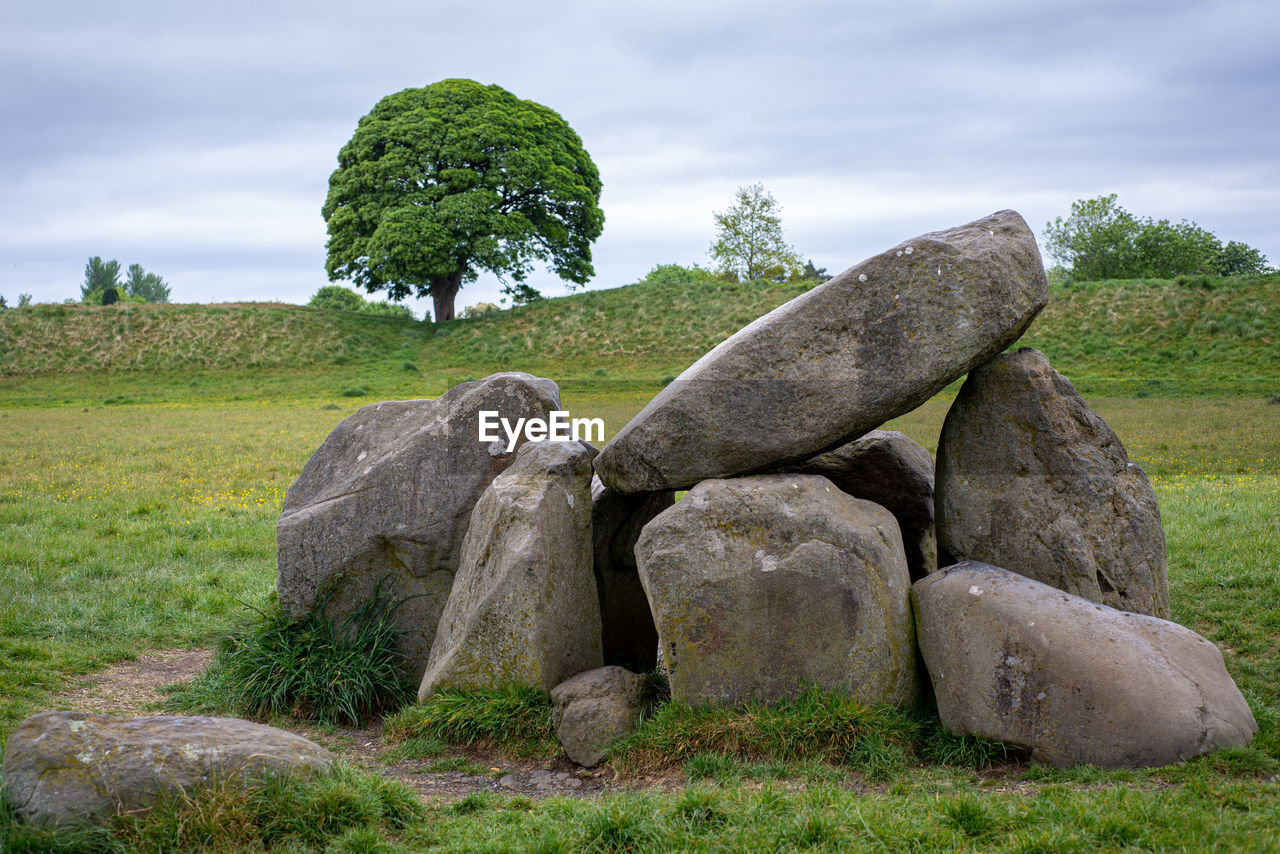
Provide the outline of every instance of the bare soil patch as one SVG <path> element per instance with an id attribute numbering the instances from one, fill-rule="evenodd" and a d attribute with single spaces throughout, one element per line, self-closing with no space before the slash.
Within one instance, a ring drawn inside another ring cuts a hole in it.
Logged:
<path id="1" fill-rule="evenodd" d="M 397 746 L 382 741 L 380 723 L 363 729 L 331 728 L 292 723 L 283 727 L 327 747 L 336 754 L 375 773 L 401 781 L 419 793 L 426 802 L 449 803 L 482 791 L 501 795 L 595 797 L 607 791 L 626 790 L 670 791 L 684 786 L 683 776 L 621 777 L 611 768 L 582 769 L 561 756 L 545 760 L 514 760 L 489 749 L 453 749 L 431 759 L 393 761 L 387 755 Z M 191 681 L 205 670 L 214 659 L 214 649 L 157 650 L 80 679 L 76 686 L 56 696 L 52 708 L 128 717 L 165 714 L 166 686 Z M 464 770 L 430 770 L 441 765 L 454 765 Z"/>

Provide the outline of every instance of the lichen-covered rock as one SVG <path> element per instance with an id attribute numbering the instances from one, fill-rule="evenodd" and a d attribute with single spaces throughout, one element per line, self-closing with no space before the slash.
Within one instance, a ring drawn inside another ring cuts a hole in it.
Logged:
<path id="1" fill-rule="evenodd" d="M 6 795 L 20 818 L 28 822 L 71 822 L 148 807 L 162 794 L 177 791 L 190 792 L 232 774 L 244 778 L 266 772 L 323 770 L 334 760 L 328 751 L 300 736 L 268 726 L 231 718 L 162 716 L 123 719 L 80 712 L 59 711 L 36 714 L 26 719 L 9 737 L 4 751 L 3 780 Z"/>
<path id="2" fill-rule="evenodd" d="M 609 666 L 577 674 L 551 690 L 553 727 L 569 759 L 579 765 L 591 768 L 603 759 L 606 749 L 613 741 L 635 729 L 643 712 L 653 698 L 652 685 L 647 677 L 618 666 Z"/>
<path id="3" fill-rule="evenodd" d="M 1141 467 L 1131 462 L 1115 433 L 1084 402 L 1071 384 L 1054 370 L 1041 352 L 1027 348 L 1000 356 L 970 373 L 948 413 L 940 436 L 935 497 L 940 558 L 946 564 L 967 560 L 987 562 L 1113 608 L 1166 618 L 1170 617 L 1165 539 L 1155 495 Z"/>
<path id="4" fill-rule="evenodd" d="M 538 686 L 548 691 L 567 677 L 602 665 L 600 611 L 592 565 L 590 521 L 592 508 L 590 483 L 593 449 L 581 443 L 542 441 L 525 444 L 517 453 L 515 462 L 495 479 L 475 506 L 462 550 L 462 559 L 450 598 L 441 618 L 418 694 L 422 701 L 441 688 L 495 688 L 512 683 Z"/>
<path id="5" fill-rule="evenodd" d="M 706 479 L 766 470 L 831 450 L 922 404 L 946 385 L 1003 350 L 1021 335 L 1048 299 L 1047 282 L 1034 236 L 1017 212 L 1002 211 L 966 225 L 917 237 L 851 268 L 753 322 L 710 351 L 665 388 L 603 448 L 595 466 L 607 487 L 625 492 L 681 489 Z"/>
<path id="6" fill-rule="evenodd" d="M 934 524 L 934 462 L 926 449 L 900 432 L 875 430 L 835 450 L 783 468 L 784 472 L 826 476 L 843 492 L 879 504 L 892 513 L 900 527 L 909 570 L 913 581 L 937 569 L 937 548 Z"/>
<path id="7" fill-rule="evenodd" d="M 844 494 L 823 476 L 767 475 L 736 479 L 703 481 L 645 527 L 635 549 L 640 576 L 652 607 L 673 699 L 689 703 L 731 704 L 755 698 L 767 702 L 796 692 L 807 685 L 844 692 L 866 703 L 914 704 L 918 697 L 914 634 L 908 599 L 910 582 L 897 523 L 885 508 Z"/>
<path id="8" fill-rule="evenodd" d="M 596 476 L 592 481 L 593 508 L 592 513 L 593 563 L 600 602 L 604 662 L 639 672 L 651 670 L 655 666 L 658 640 L 651 610 L 636 568 L 634 546 L 644 525 L 675 502 L 671 491 L 653 493 L 627 494 L 608 490 Z"/>
<path id="9" fill-rule="evenodd" d="M 1034 758 L 1059 766 L 1092 763 L 1107 767 L 1160 766 L 1224 747 L 1246 745 L 1258 729 L 1252 713 L 1225 668 L 1221 654 L 1213 644 L 1188 629 L 1163 619 L 1115 610 L 994 566 L 968 561 L 927 576 L 913 585 L 919 647 L 933 684 L 942 723 L 953 733 L 986 737 L 1033 749 Z"/>
<path id="10" fill-rule="evenodd" d="M 545 418 L 560 405 L 555 382 L 521 373 L 503 373 L 457 386 L 438 399 L 384 402 L 365 406 L 337 426 L 317 450 L 287 494 L 278 527 L 278 591 L 281 604 L 291 615 L 305 613 L 321 597 L 328 597 L 327 615 L 337 623 L 366 602 L 381 582 L 381 593 L 401 605 L 392 613 L 402 634 L 402 646 L 412 678 L 419 678 L 427 662 L 430 645 L 450 591 L 473 506 L 490 483 L 516 456 L 504 444 L 479 442 L 478 412 L 491 409 L 514 423 L 519 418 Z"/>

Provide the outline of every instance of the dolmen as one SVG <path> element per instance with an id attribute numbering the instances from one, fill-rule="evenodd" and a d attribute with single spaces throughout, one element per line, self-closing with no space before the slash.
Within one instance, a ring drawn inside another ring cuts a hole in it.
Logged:
<path id="1" fill-rule="evenodd" d="M 714 348 L 656 395 L 601 451 L 580 440 L 480 441 L 481 417 L 546 418 L 559 408 L 559 389 L 551 380 L 510 372 L 459 385 L 435 401 L 386 402 L 365 407 L 336 427 L 289 491 L 278 529 L 280 599 L 292 613 L 323 605 L 341 615 L 377 594 L 394 596 L 407 662 L 423 701 L 442 691 L 533 684 L 555 697 L 555 724 L 571 758 L 585 765 L 602 761 L 609 741 L 633 727 L 654 695 L 648 671 L 662 670 L 674 701 L 694 705 L 776 700 L 813 686 L 877 704 L 917 707 L 932 688 L 943 724 L 953 732 L 1004 740 L 1053 765 L 1156 766 L 1250 740 L 1257 724 L 1211 643 L 1170 621 L 1165 541 L 1152 486 L 1113 432 L 1037 350 L 1007 352 L 1049 299 L 1047 281 L 1033 234 L 1016 212 L 1000 211 L 970 223 L 903 241 L 761 317 Z M 962 376 L 966 379 L 945 420 L 936 456 L 882 424 L 913 409 Z"/>

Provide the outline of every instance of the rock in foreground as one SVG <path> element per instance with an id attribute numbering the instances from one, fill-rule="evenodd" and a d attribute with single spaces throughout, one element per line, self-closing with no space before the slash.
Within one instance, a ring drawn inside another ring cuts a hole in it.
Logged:
<path id="1" fill-rule="evenodd" d="M 1041 352 L 1027 348 L 1000 356 L 970 373 L 948 413 L 940 437 L 935 495 L 940 556 L 945 565 L 965 560 L 988 562 L 1110 607 L 1168 619 L 1170 614 L 1165 539 L 1155 495 L 1142 469 L 1130 461 L 1117 436 L 1084 402 L 1070 383 L 1055 371 Z"/>
<path id="2" fill-rule="evenodd" d="M 652 698 L 652 685 L 647 677 L 616 666 L 609 666 L 578 674 L 551 690 L 553 727 L 569 759 L 580 766 L 591 767 L 603 760 L 606 748 L 616 739 L 634 730 L 642 713 Z"/>
<path id="3" fill-rule="evenodd" d="M 1225 668 L 1221 654 L 1213 644 L 1188 629 L 1168 621 L 1109 608 L 993 566 L 969 561 L 932 574 L 913 585 L 919 646 L 932 681 L 942 722 L 951 733 L 977 735 L 1031 748 L 1036 759 L 1059 766 L 1093 763 L 1106 767 L 1143 767 L 1164 765 L 1224 747 L 1246 745 L 1258 729 L 1251 711 Z"/>
<path id="4" fill-rule="evenodd" d="M 510 684 L 536 685 L 547 691 L 574 674 L 602 666 L 600 612 L 592 565 L 590 520 L 593 449 L 581 443 L 542 441 L 523 445 L 511 467 L 496 478 L 475 507 L 462 551 L 462 563 L 437 631 L 418 697 L 423 700 L 442 688 L 496 688 Z"/>
<path id="5" fill-rule="evenodd" d="M 844 692 L 865 703 L 915 704 L 918 694 L 914 635 L 908 600 L 910 582 L 897 524 L 885 508 L 846 495 L 821 476 L 769 475 L 738 479 L 704 481 L 645 527 L 635 548 L 639 571 L 653 611 L 673 699 L 688 703 L 730 705 L 751 699 L 770 701 L 795 693 L 807 685 Z"/>
<path id="6" fill-rule="evenodd" d="M 337 623 L 368 600 L 381 581 L 383 594 L 403 603 L 394 612 L 410 674 L 417 679 L 425 667 L 430 646 L 451 588 L 472 509 L 489 483 L 515 459 L 501 442 L 487 446 L 479 441 L 478 411 L 493 410 L 514 423 L 517 418 L 545 418 L 559 406 L 559 392 L 554 382 L 521 373 L 505 373 L 457 386 L 438 399 L 386 402 L 365 406 L 338 425 L 317 450 L 287 494 L 278 527 L 278 592 L 282 606 L 293 615 L 305 613 L 319 598 L 328 597 L 327 616 Z"/>
<path id="7" fill-rule="evenodd" d="M 31 823 L 77 821 L 116 812 L 148 808 L 163 792 L 190 792 L 228 775 L 250 776 L 268 771 L 320 770 L 332 763 L 332 754 L 305 738 L 271 727 L 231 718 L 162 716 L 122 719 L 83 712 L 44 712 L 27 718 L 10 736 L 5 749 L 3 780 L 6 793 L 20 818 Z"/>
<path id="8" fill-rule="evenodd" d="M 922 404 L 943 387 L 999 352 L 1020 336 L 1047 301 L 1047 283 L 1034 236 L 1017 212 L 1002 211 L 966 225 L 917 237 L 855 266 L 753 322 L 713 349 L 660 392 L 603 450 L 595 466 L 607 487 L 628 493 L 684 488 L 703 480 L 768 469 L 831 450 Z"/>

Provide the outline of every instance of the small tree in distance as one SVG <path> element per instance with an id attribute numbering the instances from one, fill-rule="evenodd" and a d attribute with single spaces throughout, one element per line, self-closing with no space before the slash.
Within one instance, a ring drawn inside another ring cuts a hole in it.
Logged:
<path id="1" fill-rule="evenodd" d="M 739 187 L 735 195 L 735 203 L 725 211 L 714 213 L 717 231 L 709 252 L 722 276 L 746 281 L 765 279 L 779 281 L 797 274 L 800 268 L 799 255 L 784 241 L 780 217 L 781 209 L 774 197 L 759 182 L 746 187 Z"/>
<path id="2" fill-rule="evenodd" d="M 115 259 L 105 263 L 100 256 L 94 256 L 88 259 L 84 274 L 85 278 L 81 286 L 82 300 L 101 302 L 101 295 L 109 289 L 119 288 L 120 280 L 120 263 Z M 91 299 L 96 293 L 97 299 Z"/>
<path id="3" fill-rule="evenodd" d="M 170 289 L 162 277 L 154 273 L 148 273 L 138 264 L 131 264 L 128 269 L 128 273 L 124 286 L 128 296 L 140 299 L 148 303 L 169 303 Z"/>

